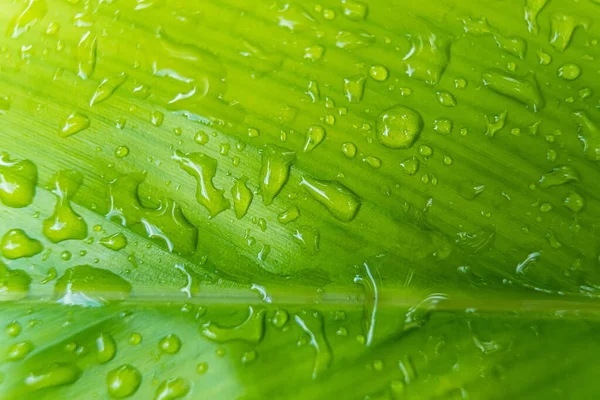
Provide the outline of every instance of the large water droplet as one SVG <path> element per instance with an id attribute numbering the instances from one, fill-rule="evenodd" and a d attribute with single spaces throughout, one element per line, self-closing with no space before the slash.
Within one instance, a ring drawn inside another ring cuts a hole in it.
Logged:
<path id="1" fill-rule="evenodd" d="M 40 241 L 30 238 L 22 229 L 10 229 L 3 237 L 0 243 L 0 249 L 3 257 L 10 259 L 16 259 L 24 257 L 31 257 L 39 253 L 43 250 L 43 246 Z"/>
<path id="2" fill-rule="evenodd" d="M 35 195 L 38 177 L 37 168 L 31 161 L 27 160 L 15 161 L 10 159 L 6 153 L 0 151 L 0 199 L 5 206 L 19 208 L 25 207 L 32 203 Z"/>
<path id="3" fill-rule="evenodd" d="M 216 189 L 212 181 L 216 174 L 217 168 L 217 160 L 204 154 L 195 152 L 184 154 L 178 151 L 171 158 L 178 162 L 181 168 L 197 180 L 197 185 L 196 198 L 199 203 L 208 210 L 211 218 L 230 207 L 230 203 L 224 196 L 224 190 L 220 189 Z"/>
<path id="4" fill-rule="evenodd" d="M 53 215 L 43 222 L 43 232 L 46 237 L 55 243 L 67 240 L 77 240 L 84 239 L 87 235 L 87 225 L 83 218 L 72 209 L 71 201 L 79 189 L 83 182 L 83 176 L 78 172 L 71 170 L 63 170 L 54 175 L 53 179 L 54 187 L 51 191 L 56 195 L 57 199 Z"/>
<path id="5" fill-rule="evenodd" d="M 397 106 L 383 112 L 378 118 L 377 123 L 377 133 L 379 142 L 387 147 L 395 149 L 405 149 L 411 147 L 419 135 L 423 127 L 423 122 L 420 114 L 416 111 L 408 107 L 402 106 Z"/>
<path id="6" fill-rule="evenodd" d="M 286 149 L 278 146 L 268 144 L 261 150 L 262 160 L 260 179 L 260 192 L 263 198 L 264 205 L 270 205 L 274 199 L 281 190 L 287 181 L 289 177 L 290 168 L 292 163 L 295 159 L 295 152 Z"/>
<path id="7" fill-rule="evenodd" d="M 99 268 L 92 267 L 88 265 L 80 265 L 66 270 L 61 278 L 58 279 L 55 285 L 54 291 L 59 303 L 70 305 L 77 305 L 97 307 L 106 304 L 110 302 L 121 301 L 127 298 L 131 291 L 132 287 L 130 283 L 116 274 L 108 270 Z"/>
<path id="8" fill-rule="evenodd" d="M 108 372 L 106 380 L 108 391 L 111 397 L 120 399 L 121 398 L 125 398 L 133 395 L 138 389 L 142 381 L 142 376 L 139 370 L 129 364 L 125 364 Z"/>
<path id="9" fill-rule="evenodd" d="M 361 205 L 361 198 L 351 190 L 342 184 L 336 181 L 330 181 L 318 180 L 304 175 L 300 183 L 314 199 L 323 204 L 334 217 L 344 222 L 348 222 L 354 219 Z"/>
<path id="10" fill-rule="evenodd" d="M 234 340 L 240 340 L 255 343 L 261 342 L 264 331 L 264 321 L 266 310 L 262 308 L 258 309 L 251 306 L 249 308 L 249 315 L 247 319 L 239 325 L 231 327 L 223 327 L 218 325 L 213 322 L 209 322 L 203 325 L 200 329 L 202 335 L 218 343 Z"/>

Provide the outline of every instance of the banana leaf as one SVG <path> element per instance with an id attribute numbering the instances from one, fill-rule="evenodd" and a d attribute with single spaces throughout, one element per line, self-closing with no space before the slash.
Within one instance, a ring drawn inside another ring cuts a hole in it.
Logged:
<path id="1" fill-rule="evenodd" d="M 598 399 L 600 260 L 600 79 L 600 2 L 596 0 L 305 0 L 0 0 L 0 351 L 0 399 L 393 399 Z"/>

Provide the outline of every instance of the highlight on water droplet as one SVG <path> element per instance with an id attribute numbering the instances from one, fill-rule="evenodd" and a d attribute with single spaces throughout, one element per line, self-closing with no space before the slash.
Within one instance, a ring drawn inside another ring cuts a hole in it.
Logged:
<path id="1" fill-rule="evenodd" d="M 364 91 L 365 81 L 366 83 L 366 76 L 360 75 L 344 79 L 344 95 L 349 103 L 359 103 L 362 99 Z"/>
<path id="2" fill-rule="evenodd" d="M 96 348 L 97 354 L 96 358 L 99 363 L 103 364 L 108 362 L 114 358 L 116 354 L 116 350 L 117 346 L 115 340 L 111 334 L 106 332 L 101 332 L 96 339 Z"/>

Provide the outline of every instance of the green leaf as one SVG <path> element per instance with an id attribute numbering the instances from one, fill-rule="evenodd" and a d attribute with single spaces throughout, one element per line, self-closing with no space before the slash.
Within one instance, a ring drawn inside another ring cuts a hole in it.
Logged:
<path id="1" fill-rule="evenodd" d="M 135 0 L 95 1 L 27 0 L 0 3 L 0 117 L 0 383 L 0 399 L 80 399 L 97 398 L 172 399 L 412 399 L 597 398 L 600 392 L 594 360 L 600 355 L 598 224 L 600 216 L 600 114 L 598 110 L 599 7 L 596 1 L 579 1 L 333 0 L 318 2 Z"/>

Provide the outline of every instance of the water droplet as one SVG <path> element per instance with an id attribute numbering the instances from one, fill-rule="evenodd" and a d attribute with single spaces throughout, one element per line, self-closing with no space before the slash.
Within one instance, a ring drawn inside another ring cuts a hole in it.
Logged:
<path id="1" fill-rule="evenodd" d="M 495 92 L 508 97 L 523 104 L 535 112 L 541 110 L 545 105 L 545 100 L 541 93 L 533 71 L 522 77 L 518 77 L 504 73 L 500 70 L 495 69 L 491 69 L 482 73 L 483 84 Z"/>
<path id="2" fill-rule="evenodd" d="M 129 295 L 132 288 L 131 284 L 116 274 L 108 270 L 99 268 L 92 267 L 88 265 L 81 265 L 66 269 L 63 276 L 57 280 L 54 289 L 55 296 L 59 299 L 58 302 L 67 305 L 78 305 L 96 307 L 112 302 L 125 300 Z"/>
<path id="3" fill-rule="evenodd" d="M 257 308 L 250 306 L 249 309 L 249 314 L 246 320 L 237 326 L 229 327 L 221 327 L 213 322 L 209 322 L 201 326 L 200 331 L 202 335 L 216 342 L 220 343 L 235 340 L 240 340 L 255 343 L 259 343 L 262 339 L 264 331 L 264 321 L 266 310 L 263 308 Z"/>
<path id="4" fill-rule="evenodd" d="M 150 121 L 152 125 L 156 127 L 160 127 L 164 121 L 164 115 L 165 114 L 160 111 L 152 111 L 150 115 Z"/>
<path id="5" fill-rule="evenodd" d="M 45 0 L 29 0 L 25 8 L 9 22 L 7 30 L 7 35 L 12 38 L 17 38 L 27 31 L 39 21 L 43 19 L 47 13 L 47 4 Z"/>
<path id="6" fill-rule="evenodd" d="M 380 159 L 374 156 L 368 155 L 362 159 L 362 161 L 369 165 L 372 168 L 377 169 L 381 167 L 382 163 Z"/>
<path id="7" fill-rule="evenodd" d="M 128 364 L 119 366 L 119 367 L 108 372 L 106 380 L 109 395 L 114 398 L 125 398 L 133 395 L 138 389 L 142 381 L 142 376 L 139 370 Z"/>
<path id="8" fill-rule="evenodd" d="M 573 113 L 573 117 L 577 120 L 579 127 L 578 132 L 579 138 L 583 145 L 584 153 L 587 159 L 594 161 L 600 161 L 600 129 L 594 121 L 590 119 L 589 115 L 584 110 L 578 110 Z"/>
<path id="9" fill-rule="evenodd" d="M 554 12 L 551 16 L 550 23 L 551 21 L 551 33 L 549 42 L 557 51 L 562 52 L 569 46 L 574 30 L 580 26 L 586 30 L 587 30 L 592 21 L 588 18 L 581 18 L 570 16 L 562 12 Z"/>
<path id="10" fill-rule="evenodd" d="M 179 253 L 189 254 L 196 251 L 198 232 L 196 227 L 189 222 L 183 214 L 179 205 L 170 198 L 161 198 L 157 209 L 143 207 L 138 196 L 138 188 L 145 178 L 145 174 L 139 173 L 133 173 L 118 178 L 111 182 L 109 186 L 110 210 L 106 218 L 118 220 L 124 226 L 130 227 L 138 232 L 145 232 L 148 238 L 158 240 L 171 252 L 175 250 Z"/>
<path id="11" fill-rule="evenodd" d="M 136 332 L 133 332 L 129 337 L 129 342 L 130 344 L 135 346 L 140 344 L 142 340 L 142 335 Z"/>
<path id="12" fill-rule="evenodd" d="M 52 191 L 57 198 L 56 204 L 52 216 L 43 221 L 43 232 L 46 237 L 54 243 L 61 242 L 67 240 L 79 240 L 84 239 L 87 235 L 87 225 L 83 218 L 72 209 L 71 200 L 75 195 L 82 184 L 83 180 L 83 176 L 78 172 L 71 170 L 63 170 L 54 175 L 53 179 L 54 187 Z"/>
<path id="13" fill-rule="evenodd" d="M 460 196 L 467 200 L 473 200 L 477 197 L 484 191 L 485 187 L 483 184 L 477 183 L 470 180 L 465 180 L 458 185 L 458 192 Z"/>
<path id="14" fill-rule="evenodd" d="M 317 45 L 313 45 L 315 46 L 310 46 L 306 48 L 305 47 L 304 59 L 308 59 L 314 61 L 320 60 L 323 56 L 325 52 L 325 48 L 323 46 Z"/>
<path id="15" fill-rule="evenodd" d="M 366 17 L 368 9 L 366 4 L 360 1 L 354 0 L 342 0 L 342 9 L 344 16 L 353 21 L 357 21 L 364 20 Z"/>
<path id="16" fill-rule="evenodd" d="M 31 282 L 31 278 L 25 271 L 14 269 L 12 270 L 7 267 L 0 260 L 0 301 L 8 301 L 21 299 L 27 296 Z"/>
<path id="17" fill-rule="evenodd" d="M 362 99 L 366 78 L 365 76 L 360 75 L 349 78 L 344 78 L 344 95 L 349 103 L 359 103 Z"/>
<path id="18" fill-rule="evenodd" d="M 91 77 L 96 65 L 97 41 L 97 36 L 89 30 L 83 35 L 78 44 L 77 52 L 78 66 L 78 75 L 81 79 L 85 80 Z"/>
<path id="19" fill-rule="evenodd" d="M 96 347 L 97 353 L 96 358 L 99 363 L 103 364 L 108 362 L 114 358 L 117 350 L 117 346 L 115 341 L 111 334 L 106 332 L 101 332 L 96 339 Z"/>
<path id="20" fill-rule="evenodd" d="M 458 246 L 467 251 L 474 254 L 479 253 L 489 248 L 494 243 L 496 235 L 496 230 L 492 227 L 487 227 L 475 232 L 458 232 L 457 237 L 455 241 Z"/>
<path id="21" fill-rule="evenodd" d="M 9 159 L 8 154 L 0 151 L 0 199 L 5 206 L 19 208 L 25 207 L 32 203 L 35 195 L 38 177 L 37 168 L 31 161 L 27 160 L 15 161 Z"/>
<path id="22" fill-rule="evenodd" d="M 306 136 L 306 140 L 305 145 L 303 151 L 306 152 L 310 152 L 315 148 L 325 139 L 326 133 L 325 129 L 323 127 L 316 125 L 312 125 L 307 131 Z"/>
<path id="23" fill-rule="evenodd" d="M 419 162 L 417 158 L 413 156 L 413 157 L 408 158 L 401 162 L 400 165 L 406 174 L 411 175 L 409 176 L 415 175 L 419 168 Z"/>
<path id="24" fill-rule="evenodd" d="M 452 131 L 453 126 L 453 122 L 450 120 L 446 118 L 441 118 L 434 120 L 433 129 L 437 132 L 441 134 L 446 135 L 450 134 Z"/>
<path id="25" fill-rule="evenodd" d="M 352 221 L 356 216 L 361 204 L 361 199 L 351 190 L 342 184 L 336 181 L 332 181 L 318 180 L 304 175 L 300 183 L 315 200 L 324 205 L 333 216 L 341 221 L 346 222 Z"/>
<path id="26" fill-rule="evenodd" d="M 56 363 L 46 368 L 36 370 L 28 374 L 24 380 L 26 385 L 33 390 L 39 390 L 47 388 L 62 386 L 71 384 L 78 380 L 81 374 L 81 370 L 74 365 L 60 363 Z"/>
<path id="27" fill-rule="evenodd" d="M 320 93 L 319 88 L 317 82 L 313 81 L 310 81 L 308 87 L 307 91 L 305 93 L 310 97 L 312 102 L 315 103 L 319 101 L 320 97 Z"/>
<path id="28" fill-rule="evenodd" d="M 293 240 L 303 248 L 311 254 L 315 254 L 319 251 L 320 239 L 320 235 L 319 231 L 313 228 L 306 226 L 299 226 L 293 231 L 292 236 Z"/>
<path id="29" fill-rule="evenodd" d="M 349 158 L 352 159 L 356 156 L 357 150 L 355 143 L 347 142 L 343 143 L 341 149 L 344 155 Z"/>
<path id="30" fill-rule="evenodd" d="M 488 35 L 492 36 L 497 45 L 501 50 L 521 59 L 525 58 L 527 46 L 526 41 L 519 37 L 505 37 L 496 29 L 489 25 L 485 17 L 477 20 L 470 19 L 463 19 L 464 28 L 465 32 L 469 33 L 475 36 L 484 36 Z"/>
<path id="31" fill-rule="evenodd" d="M 381 279 L 378 270 L 373 270 L 366 261 L 360 267 L 360 272 L 355 276 L 354 281 L 362 286 L 364 291 L 363 322 L 365 337 L 365 342 L 366 346 L 371 346 L 373 343 L 375 331 L 375 325 L 377 320 L 377 316 L 379 300 L 379 288 L 375 278 Z"/>
<path id="32" fill-rule="evenodd" d="M 566 80 L 571 81 L 576 79 L 580 76 L 581 72 L 581 68 L 576 64 L 572 63 L 567 63 L 558 68 L 558 76 Z"/>
<path id="33" fill-rule="evenodd" d="M 115 156 L 118 158 L 122 158 L 126 157 L 129 153 L 129 148 L 126 146 L 120 146 L 116 148 L 115 152 Z"/>
<path id="34" fill-rule="evenodd" d="M 283 212 L 278 215 L 278 221 L 283 224 L 286 224 L 292 222 L 296 220 L 300 217 L 300 211 L 297 206 L 292 206 L 292 207 Z"/>
<path id="35" fill-rule="evenodd" d="M 6 326 L 5 329 L 6 334 L 11 337 L 15 337 L 19 335 L 22 331 L 22 327 L 20 323 L 16 321 L 13 321 Z"/>
<path id="36" fill-rule="evenodd" d="M 271 321 L 274 326 L 278 328 L 283 328 L 287 323 L 289 319 L 289 315 L 287 311 L 277 308 L 279 309 L 276 309 L 275 313 Z"/>
<path id="37" fill-rule="evenodd" d="M 375 37 L 367 32 L 360 30 L 354 31 L 350 31 L 340 30 L 336 35 L 336 47 L 344 49 L 351 51 L 369 46 L 375 42 Z"/>
<path id="38" fill-rule="evenodd" d="M 545 6 L 550 0 L 526 0 L 525 9 L 524 8 L 525 13 L 524 16 L 527 23 L 529 32 L 533 34 L 537 35 L 539 30 L 539 26 L 537 21 L 538 15 Z"/>
<path id="39" fill-rule="evenodd" d="M 8 348 L 7 357 L 7 361 L 16 361 L 24 359 L 30 352 L 34 350 L 34 347 L 32 343 L 28 341 L 23 341 L 25 342 L 20 342 L 14 343 Z"/>
<path id="40" fill-rule="evenodd" d="M 66 250 L 64 250 L 60 255 L 61 259 L 65 261 L 69 261 L 72 257 L 72 253 L 70 251 Z"/>
<path id="41" fill-rule="evenodd" d="M 397 106 L 383 112 L 378 118 L 377 123 L 377 133 L 379 141 L 384 146 L 395 149 L 405 149 L 411 147 L 418 137 L 423 127 L 423 122 L 420 114 L 416 111 L 410 108 L 403 106 Z"/>
<path id="42" fill-rule="evenodd" d="M 295 152 L 289 150 L 275 145 L 266 144 L 261 151 L 262 161 L 260 177 L 260 192 L 263 198 L 263 205 L 270 205 L 286 183 L 289 177 L 290 169 L 291 165 L 295 159 Z"/>
<path id="43" fill-rule="evenodd" d="M 384 66 L 378 65 L 374 65 L 369 68 L 369 74 L 371 78 L 377 81 L 382 82 L 388 79 L 388 71 Z"/>
<path id="44" fill-rule="evenodd" d="M 88 117 L 84 115 L 77 112 L 74 112 L 69 115 L 61 124 L 59 132 L 59 136 L 63 138 L 76 134 L 86 129 L 90 126 L 90 121 Z"/>
<path id="45" fill-rule="evenodd" d="M 556 167 L 549 172 L 545 174 L 543 174 L 539 181 L 539 184 L 541 188 L 545 189 L 556 186 L 559 186 L 572 181 L 579 182 L 579 175 L 575 169 L 571 167 L 566 165 Z"/>
<path id="46" fill-rule="evenodd" d="M 178 151 L 171 158 L 179 163 L 181 168 L 196 179 L 197 185 L 196 198 L 199 204 L 206 208 L 211 218 L 226 210 L 230 207 L 230 203 L 224 196 L 224 190 L 220 189 L 216 189 L 212 181 L 216 174 L 217 168 L 217 160 L 204 154 L 195 152 L 184 154 Z"/>
<path id="47" fill-rule="evenodd" d="M 494 137 L 496 133 L 503 129 L 505 127 L 507 112 L 506 110 L 498 114 L 495 114 L 490 117 L 489 115 L 485 114 L 486 124 L 486 131 L 485 135 L 488 136 Z"/>
<path id="48" fill-rule="evenodd" d="M 455 107 L 456 105 L 456 101 L 454 97 L 450 92 L 444 91 L 438 91 L 436 93 L 438 101 L 440 104 L 446 107 Z"/>
<path id="49" fill-rule="evenodd" d="M 43 250 L 43 246 L 40 241 L 30 238 L 22 229 L 10 229 L 3 237 L 0 243 L 0 247 L 3 258 L 4 257 L 11 260 L 26 257 L 31 257 L 39 253 Z"/>
<path id="50" fill-rule="evenodd" d="M 186 396 L 190 392 L 191 388 L 190 383 L 186 380 L 182 378 L 174 378 L 164 381 L 158 386 L 154 400 L 173 400 L 181 398 Z"/>
<path id="51" fill-rule="evenodd" d="M 119 232 L 110 236 L 100 239 L 99 243 L 105 247 L 114 251 L 120 250 L 127 246 L 127 239 L 124 234 Z"/>
<path id="52" fill-rule="evenodd" d="M 149 97 L 151 93 L 151 88 L 143 84 L 139 84 L 139 85 L 134 86 L 132 90 L 132 95 L 138 98 L 145 99 Z"/>
<path id="53" fill-rule="evenodd" d="M 305 333 L 309 335 L 310 340 L 309 345 L 315 349 L 315 360 L 313 368 L 312 377 L 314 380 L 320 376 L 328 369 L 333 357 L 331 350 L 325 336 L 324 329 L 324 325 L 322 316 L 319 312 L 310 310 L 302 310 L 302 311 L 294 315 L 295 322 Z"/>
<path id="54" fill-rule="evenodd" d="M 181 340 L 176 334 L 170 334 L 163 338 L 159 342 L 159 349 L 163 352 L 169 354 L 175 354 L 180 351 L 181 345 Z"/>
<path id="55" fill-rule="evenodd" d="M 246 214 L 248 210 L 253 198 L 253 194 L 251 190 L 247 187 L 247 177 L 243 177 L 239 179 L 235 179 L 234 185 L 231 190 L 235 214 L 237 219 L 243 218 Z"/>
<path id="56" fill-rule="evenodd" d="M 257 355 L 256 351 L 252 350 L 251 351 L 245 352 L 242 356 L 241 360 L 242 364 L 248 364 L 256 360 L 257 356 Z"/>
<path id="57" fill-rule="evenodd" d="M 96 90 L 92 96 L 90 102 L 90 106 L 97 104 L 111 97 L 114 92 L 126 81 L 127 77 L 126 73 L 122 73 L 117 76 L 106 78 L 101 82 Z"/>
<path id="58" fill-rule="evenodd" d="M 433 148 L 432 148 L 429 146 L 425 145 L 421 145 L 420 147 L 419 145 L 419 154 L 424 157 L 429 157 L 433 155 Z"/>
<path id="59" fill-rule="evenodd" d="M 581 195 L 574 191 L 570 191 L 564 200 L 564 205 L 569 209 L 574 212 L 578 212 L 582 210 L 583 208 L 585 203 L 584 199 Z"/>
<path id="60" fill-rule="evenodd" d="M 410 42 L 411 47 L 403 58 L 402 62 L 405 72 L 408 76 L 425 82 L 433 86 L 438 83 L 450 60 L 450 40 L 432 31 L 423 34 L 421 33 L 408 34 L 407 37 Z"/>
<path id="61" fill-rule="evenodd" d="M 199 362 L 196 368 L 196 372 L 201 375 L 207 372 L 208 368 L 208 364 L 205 362 L 201 362 L 200 364 Z"/>

